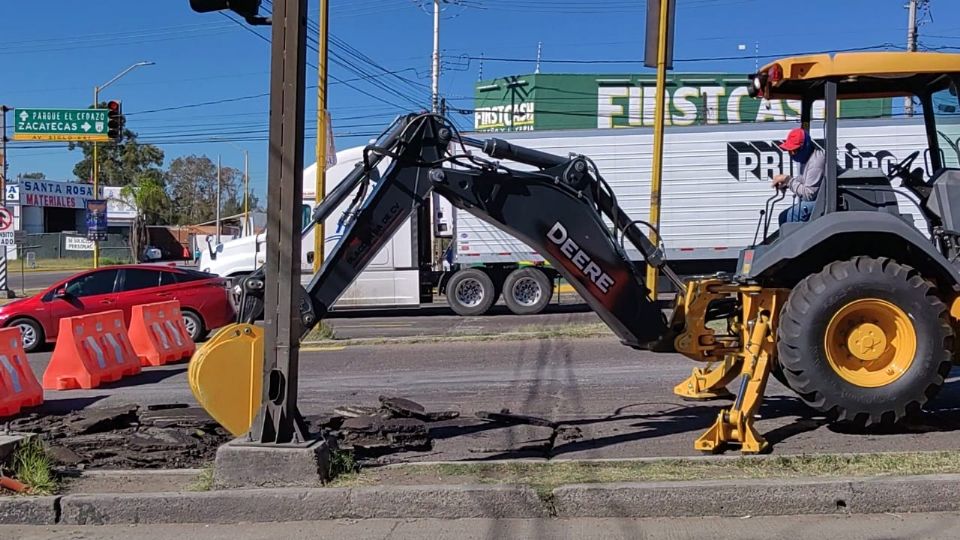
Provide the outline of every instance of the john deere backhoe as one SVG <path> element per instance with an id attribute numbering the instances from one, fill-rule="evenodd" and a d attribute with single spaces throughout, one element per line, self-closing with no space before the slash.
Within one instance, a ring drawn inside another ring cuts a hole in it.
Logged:
<path id="1" fill-rule="evenodd" d="M 313 220 L 318 224 L 355 193 L 342 238 L 302 294 L 300 325 L 308 333 L 416 207 L 436 191 L 455 205 L 523 240 L 557 268 L 624 344 L 634 348 L 677 352 L 706 365 L 676 387 L 676 394 L 690 399 L 734 398 L 733 403 L 695 443 L 697 449 L 714 452 L 730 442 L 753 454 L 768 445 L 752 424 L 771 373 L 809 405 L 837 420 L 863 425 L 894 423 L 917 411 L 939 391 L 951 367 L 960 307 L 960 170 L 956 156 L 941 151 L 940 142 L 960 139 L 960 55 L 920 53 L 853 53 L 784 58 L 751 75 L 753 98 L 801 100 L 801 124 L 809 129 L 814 102 L 825 104 L 824 136 L 827 167 L 812 217 L 808 223 L 787 223 L 768 235 L 772 208 L 760 220 L 756 244 L 742 252 L 736 274 L 681 280 L 665 262 L 662 251 L 646 239 L 644 224 L 624 214 L 596 166 L 587 155 L 555 156 L 495 139 L 477 140 L 464 136 L 445 118 L 432 114 L 412 114 L 397 119 L 366 151 L 363 162 L 317 207 Z M 245 279 L 240 323 L 223 329 L 196 353 L 190 369 L 193 392 L 216 419 L 237 435 L 247 431 L 259 404 L 263 332 L 251 324 L 262 309 L 263 272 Z M 888 170 L 837 170 L 837 112 L 838 100 L 906 96 L 919 100 L 927 133 L 926 169 L 913 167 L 920 151 Z M 670 320 L 648 296 L 642 269 L 630 261 L 623 247 L 628 240 L 679 289 Z M 907 209 L 898 204 L 898 193 L 914 202 Z M 914 225 L 913 213 L 923 216 L 924 231 Z M 524 170 L 512 169 L 510 162 L 525 164 Z"/>

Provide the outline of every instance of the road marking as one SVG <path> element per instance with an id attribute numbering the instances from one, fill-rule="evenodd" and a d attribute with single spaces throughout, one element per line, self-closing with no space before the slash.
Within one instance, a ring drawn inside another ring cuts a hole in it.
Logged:
<path id="1" fill-rule="evenodd" d="M 358 325 L 343 325 L 335 324 L 331 325 L 335 328 L 348 329 L 378 328 L 389 328 L 412 327 L 414 323 L 384 323 L 382 324 Z"/>
<path id="2" fill-rule="evenodd" d="M 338 351 L 343 350 L 347 347 L 345 346 L 309 346 L 301 347 L 299 351 L 306 352 L 317 352 Z"/>

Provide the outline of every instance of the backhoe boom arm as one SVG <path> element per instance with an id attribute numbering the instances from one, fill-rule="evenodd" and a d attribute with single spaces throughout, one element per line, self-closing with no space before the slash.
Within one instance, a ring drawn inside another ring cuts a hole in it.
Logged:
<path id="1" fill-rule="evenodd" d="M 660 269 L 683 290 L 679 279 L 664 263 L 662 254 L 620 208 L 590 160 L 583 156 L 562 157 L 514 145 L 498 139 L 477 140 L 463 137 L 441 116 L 426 114 L 401 117 L 365 153 L 365 159 L 316 209 L 313 222 L 322 222 L 355 191 L 359 190 L 346 216 L 344 233 L 306 289 L 300 306 L 304 334 L 313 327 L 408 218 L 435 191 L 461 210 L 466 211 L 518 238 L 542 255 L 578 292 L 625 345 L 643 349 L 667 336 L 667 323 L 655 301 L 651 301 L 642 279 L 643 269 L 628 259 L 620 233 L 636 246 L 649 262 Z M 480 149 L 489 156 L 523 163 L 536 169 L 519 171 L 474 155 L 467 147 Z M 257 291 L 264 278 L 260 275 L 245 279 L 244 295 L 261 304 Z M 241 320 L 252 317 L 249 301 L 245 301 Z M 377 166 L 389 159 L 384 172 L 379 176 Z M 612 232 L 604 220 L 604 216 L 616 225 Z"/>

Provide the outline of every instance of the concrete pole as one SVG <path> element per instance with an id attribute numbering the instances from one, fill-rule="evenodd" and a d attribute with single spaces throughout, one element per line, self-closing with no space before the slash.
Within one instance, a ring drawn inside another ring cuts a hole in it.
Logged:
<path id="1" fill-rule="evenodd" d="M 94 199 L 99 199 L 99 187 L 98 176 L 99 172 L 98 161 L 98 143 L 94 140 L 92 155 L 92 171 L 93 193 Z M 99 246 L 99 239 L 93 238 L 93 268 L 99 268 L 99 257 L 100 253 Z M 94 99 L 93 106 L 95 110 L 98 107 L 100 86 L 95 86 L 94 91 Z"/>
<path id="2" fill-rule="evenodd" d="M 917 10 L 917 0 L 910 0 L 908 6 L 908 20 L 907 43 L 907 52 L 913 52 L 917 50 L 917 24 L 916 20 Z M 913 99 L 911 95 L 904 98 L 904 112 L 906 117 L 912 117 L 914 113 Z"/>
<path id="3" fill-rule="evenodd" d="M 221 158 L 218 153 L 217 170 L 216 202 L 216 243 L 219 245 L 221 241 L 221 189 L 222 184 L 221 177 Z"/>
<path id="4" fill-rule="evenodd" d="M 433 41 L 432 96 L 432 112 L 437 113 L 439 110 L 439 84 L 440 62 L 439 39 L 440 9 L 440 0 L 434 0 Z"/>
<path id="5" fill-rule="evenodd" d="M 244 149 L 244 223 L 242 232 L 244 235 L 249 234 L 249 230 L 251 229 L 249 213 L 249 185 L 248 162 L 248 151 Z"/>
<path id="6" fill-rule="evenodd" d="M 6 189 L 8 161 L 7 157 L 6 114 L 9 109 L 5 106 L 0 106 L 0 207 L 6 207 Z M 0 246 L 0 297 L 5 298 L 12 298 L 13 294 L 9 289 L 7 282 L 8 273 L 7 266 L 7 246 Z"/>

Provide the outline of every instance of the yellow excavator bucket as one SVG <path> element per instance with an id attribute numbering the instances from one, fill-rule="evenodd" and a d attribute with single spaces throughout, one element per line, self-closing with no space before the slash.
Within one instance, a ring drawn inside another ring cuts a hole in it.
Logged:
<path id="1" fill-rule="evenodd" d="M 200 405 L 222 426 L 233 435 L 238 437 L 248 432 L 259 410 L 262 396 L 262 381 L 264 338 L 264 330 L 256 325 L 235 323 L 222 328 L 197 350 L 189 363 L 188 376 L 190 388 Z"/>

